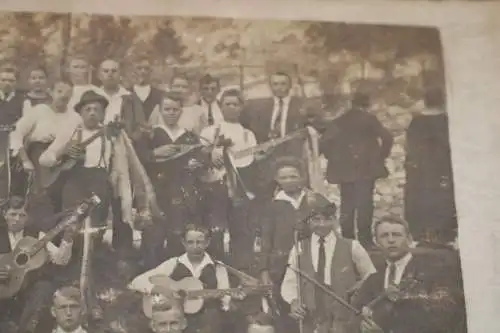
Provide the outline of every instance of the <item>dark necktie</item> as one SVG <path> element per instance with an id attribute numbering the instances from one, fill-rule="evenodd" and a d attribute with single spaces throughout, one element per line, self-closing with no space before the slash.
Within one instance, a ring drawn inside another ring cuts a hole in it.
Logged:
<path id="1" fill-rule="evenodd" d="M 325 245 L 325 241 L 324 237 L 320 237 L 318 241 L 319 245 L 318 252 L 317 271 L 317 275 L 316 277 L 317 281 L 324 285 L 325 281 L 325 274 L 326 258 Z M 316 309 L 315 314 L 318 318 L 322 318 L 326 313 L 325 309 L 324 296 L 324 291 L 317 287 L 316 288 L 315 293 Z"/>
<path id="2" fill-rule="evenodd" d="M 396 281 L 395 283 L 396 277 L 396 267 L 395 263 L 390 263 L 388 267 L 389 268 L 388 281 L 387 285 L 389 286 L 392 285 L 396 285 Z"/>
<path id="3" fill-rule="evenodd" d="M 212 108 L 212 103 L 209 103 L 208 106 L 208 125 L 212 125 L 214 124 L 214 120 Z"/>
<path id="4" fill-rule="evenodd" d="M 281 132 L 281 124 L 283 115 L 284 103 L 283 98 L 279 98 L 278 101 L 278 105 L 277 114 L 273 125 L 272 132 L 272 136 L 277 137 L 281 137 L 282 133 Z"/>

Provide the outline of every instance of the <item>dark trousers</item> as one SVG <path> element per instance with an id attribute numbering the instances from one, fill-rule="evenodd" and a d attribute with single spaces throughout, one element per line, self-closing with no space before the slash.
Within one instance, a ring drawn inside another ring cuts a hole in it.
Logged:
<path id="1" fill-rule="evenodd" d="M 363 245 L 370 245 L 372 240 L 371 233 L 371 226 L 373 217 L 374 205 L 373 200 L 374 180 L 362 180 L 354 182 L 340 183 L 341 206 L 340 213 L 340 222 L 343 236 L 354 240 L 355 234 L 354 222 L 357 221 L 358 239 Z"/>

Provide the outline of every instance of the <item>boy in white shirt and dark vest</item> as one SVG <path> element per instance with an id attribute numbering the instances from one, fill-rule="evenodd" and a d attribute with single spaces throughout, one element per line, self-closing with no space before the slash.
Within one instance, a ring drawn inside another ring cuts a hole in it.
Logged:
<path id="1" fill-rule="evenodd" d="M 290 315 L 296 319 L 303 319 L 305 332 L 334 333 L 347 333 L 352 332 L 353 314 L 310 282 L 299 276 L 291 269 L 300 270 L 309 276 L 315 278 L 318 282 L 327 286 L 338 295 L 348 301 L 349 293 L 360 285 L 365 279 L 376 271 L 368 254 L 358 241 L 341 238 L 336 230 L 338 223 L 336 219 L 336 206 L 332 203 L 328 208 L 316 211 L 307 221 L 312 232 L 311 237 L 300 242 L 298 254 L 295 245 L 291 250 L 289 258 L 289 266 L 293 269 L 287 268 L 281 287 L 281 294 L 284 300 L 290 304 Z M 300 282 L 301 295 L 297 295 L 297 286 Z"/>
<path id="2" fill-rule="evenodd" d="M 204 183 L 203 190 L 204 201 L 203 206 L 205 224 L 214 230 L 214 238 L 210 252 L 214 255 L 219 257 L 224 255 L 224 233 L 234 234 L 239 231 L 232 228 L 237 226 L 229 221 L 235 220 L 241 225 L 244 221 L 236 217 L 237 211 L 235 205 L 242 196 L 242 188 L 237 183 L 232 172 L 228 172 L 224 163 L 223 146 L 227 146 L 228 152 L 234 166 L 240 174 L 242 179 L 247 178 L 245 174 L 251 172 L 254 154 L 250 153 L 240 158 L 234 158 L 234 153 L 256 146 L 257 142 L 254 133 L 240 125 L 239 119 L 244 103 L 240 90 L 231 89 L 223 92 L 220 98 L 220 106 L 225 120 L 203 129 L 200 135 L 207 145 L 216 145 L 211 152 L 212 167 L 201 179 Z"/>
<path id="3" fill-rule="evenodd" d="M 43 307 L 48 298 L 55 288 L 53 277 L 55 266 L 64 266 L 68 264 L 72 256 L 73 238 L 76 228 L 73 226 L 67 228 L 62 237 L 59 237 L 59 241 L 58 246 L 56 241 L 47 243 L 46 248 L 50 262 L 39 270 L 29 273 L 26 277 L 27 284 L 14 298 L 0 302 L 3 309 L 2 314 L 8 316 L 10 320 L 18 320 L 19 328 L 19 332 L 31 331 L 35 329 L 43 311 Z M 4 223 L 2 223 L 0 234 L 0 256 L 12 252 L 16 247 L 19 241 L 28 236 L 40 239 L 45 235 L 35 224 L 29 222 L 23 199 L 18 197 L 12 197 L 7 207 L 3 209 L 3 215 Z M 8 271 L 0 271 L 0 283 L 8 281 L 9 277 Z"/>
<path id="4" fill-rule="evenodd" d="M 144 252 L 146 264 L 150 268 L 157 266 L 165 257 L 165 253 L 169 256 L 179 256 L 185 251 L 181 241 L 181 235 L 188 221 L 194 222 L 200 219 L 200 202 L 201 198 L 198 192 L 198 180 L 195 172 L 201 166 L 200 162 L 203 158 L 201 148 L 192 152 L 164 162 L 155 162 L 156 157 L 172 155 L 179 151 L 179 145 L 195 145 L 200 143 L 199 137 L 179 125 L 179 119 L 183 111 L 183 100 L 173 93 L 165 93 L 159 106 L 162 117 L 162 122 L 153 126 L 153 132 L 148 144 L 152 160 L 147 165 L 148 172 L 152 180 L 161 210 L 165 213 L 166 220 L 158 221 L 144 230 L 142 245 Z M 167 252 L 162 248 L 167 239 Z"/>
<path id="5" fill-rule="evenodd" d="M 193 277 L 199 279 L 203 285 L 204 289 L 224 289 L 229 288 L 229 280 L 226 268 L 216 263 L 206 251 L 210 241 L 210 233 L 208 229 L 198 225 L 191 224 L 186 226 L 182 239 L 183 244 L 186 252 L 180 256 L 171 258 L 166 261 L 155 268 L 142 274 L 134 279 L 129 285 L 129 289 L 145 293 L 152 293 L 154 286 L 150 281 L 150 277 L 157 275 L 164 275 L 175 281 L 179 281 L 188 277 Z M 197 314 L 186 314 L 187 322 L 187 329 L 183 332 L 194 333 L 215 333 L 220 332 L 222 321 L 222 313 L 230 309 L 231 298 L 227 296 L 222 297 L 224 298 L 205 301 L 202 309 Z"/>

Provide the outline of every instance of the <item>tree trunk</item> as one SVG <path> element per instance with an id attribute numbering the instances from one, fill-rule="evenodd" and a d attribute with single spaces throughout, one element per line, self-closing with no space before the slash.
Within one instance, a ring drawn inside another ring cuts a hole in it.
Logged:
<path id="1" fill-rule="evenodd" d="M 65 78 L 65 70 L 64 70 L 68 56 L 71 39 L 72 19 L 72 14 L 68 13 L 62 19 L 61 39 L 62 43 L 62 52 L 60 60 L 59 74 L 60 78 Z"/>

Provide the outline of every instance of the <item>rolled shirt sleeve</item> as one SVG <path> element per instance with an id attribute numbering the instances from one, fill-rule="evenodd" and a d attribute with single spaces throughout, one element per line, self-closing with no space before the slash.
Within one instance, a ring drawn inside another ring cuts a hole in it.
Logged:
<path id="1" fill-rule="evenodd" d="M 294 300 L 298 298 L 297 289 L 298 280 L 296 272 L 289 268 L 297 269 L 296 251 L 294 246 L 291 250 L 289 256 L 288 263 L 289 267 L 287 267 L 281 286 L 281 290 L 280 290 L 282 298 L 288 303 L 291 304 Z"/>
<path id="2" fill-rule="evenodd" d="M 12 156 L 14 157 L 18 155 L 19 151 L 23 148 L 25 139 L 29 136 L 30 133 L 33 129 L 36 123 L 37 117 L 37 112 L 28 112 L 21 117 L 17 122 L 15 126 L 15 130 L 10 133 L 10 147 L 12 151 Z"/>
<path id="3" fill-rule="evenodd" d="M 73 242 L 68 242 L 63 239 L 58 247 L 54 243 L 50 242 L 47 243 L 46 248 L 48 252 L 49 257 L 52 263 L 63 266 L 67 265 L 71 259 L 72 254 Z M 41 232 L 39 234 L 39 239 L 41 239 L 45 234 Z"/>
<path id="4" fill-rule="evenodd" d="M 218 265 L 216 266 L 216 270 L 217 288 L 220 289 L 226 289 L 230 288 L 229 281 L 228 273 L 225 267 Z M 224 295 L 221 300 L 222 306 L 222 310 L 224 311 L 228 311 L 230 307 L 231 297 L 228 295 Z"/>
<path id="5" fill-rule="evenodd" d="M 75 113 L 75 115 L 71 115 L 68 120 L 67 126 L 59 130 L 54 140 L 41 156 L 40 155 L 39 162 L 41 166 L 48 167 L 52 167 L 57 164 L 60 157 L 67 145 L 73 137 L 77 129 L 81 123 L 81 119 L 79 115 Z"/>

